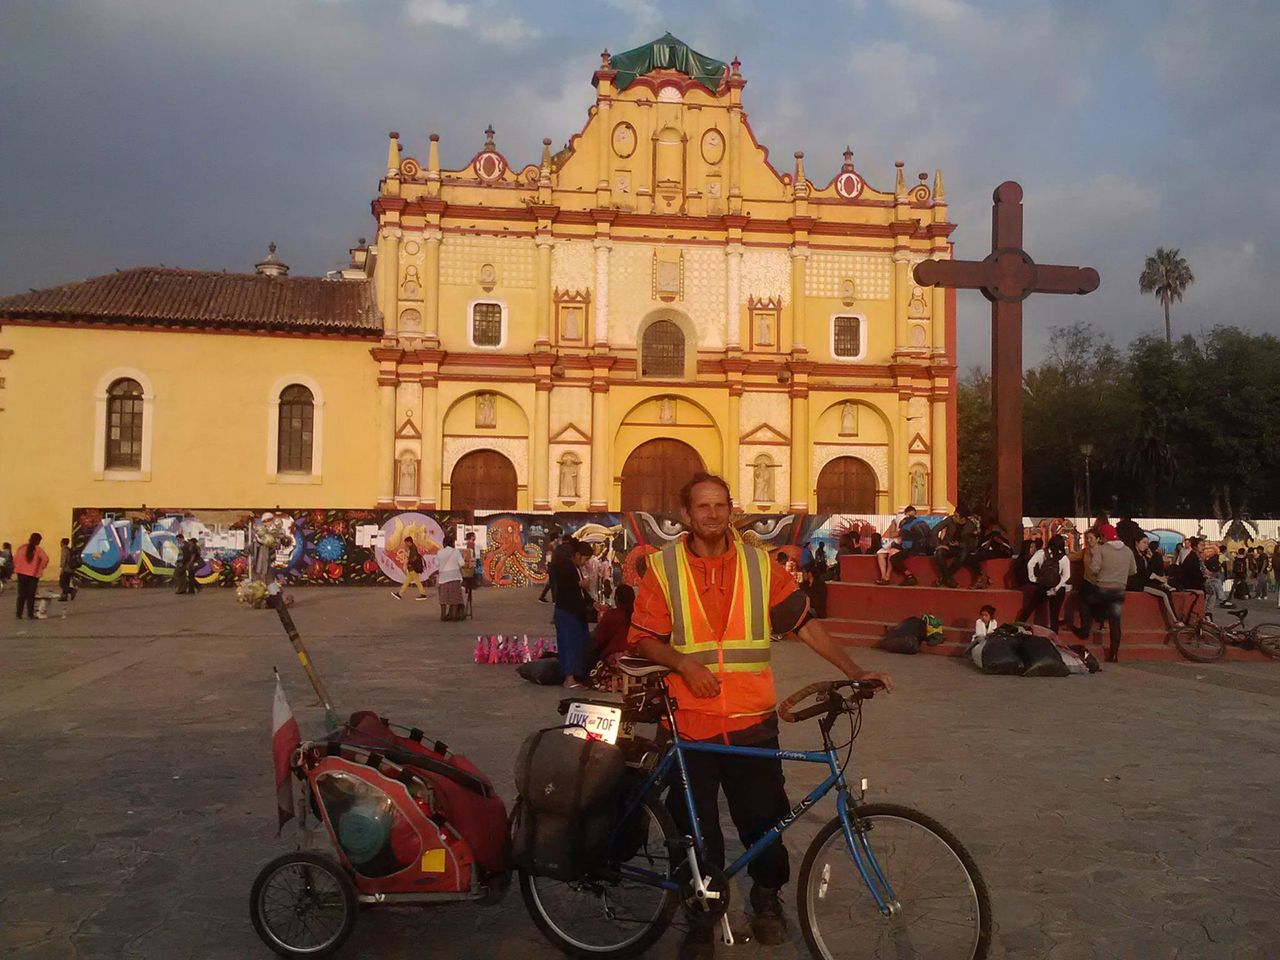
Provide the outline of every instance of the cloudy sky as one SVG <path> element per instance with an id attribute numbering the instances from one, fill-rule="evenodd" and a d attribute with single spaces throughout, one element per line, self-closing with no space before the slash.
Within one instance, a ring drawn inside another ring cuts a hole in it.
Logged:
<path id="1" fill-rule="evenodd" d="M 1265 276 L 1280 257 L 1280 177 L 1277 173 L 1280 5 L 1264 0 L 1060 0 L 833 0 L 786 7 L 775 2 L 624 0 L 216 0 L 4 0 L 4 55 L 0 59 L 0 293 L 17 292 L 146 264 L 249 271 L 273 238 L 294 272 L 316 274 L 342 264 L 354 239 L 373 232 L 369 204 L 385 163 L 386 131 L 398 129 L 409 153 L 424 159 L 427 133 L 440 133 L 444 164 L 459 167 L 479 148 L 488 122 L 513 165 L 536 161 L 544 135 L 559 145 L 581 126 L 594 93 L 589 80 L 602 47 L 621 52 L 670 31 L 711 57 L 743 60 L 746 106 L 758 136 L 779 157 L 803 148 L 810 179 L 826 183 L 849 142 L 859 170 L 878 188 L 891 188 L 895 159 L 911 173 L 943 167 L 959 256 L 980 258 L 989 250 L 990 192 L 1001 180 L 1017 179 L 1026 190 L 1027 248 L 1039 261 L 1095 265 L 1103 287 L 1088 298 L 1037 297 L 1026 308 L 1029 361 L 1039 357 L 1051 325 L 1087 318 L 1122 342 L 1163 328 L 1158 304 L 1136 290 L 1143 259 L 1159 245 L 1181 248 L 1198 280 L 1174 312 L 1175 334 L 1227 322 L 1280 334 L 1280 314 Z M 961 294 L 961 362 L 981 361 L 988 350 L 989 308 L 978 294 Z"/>

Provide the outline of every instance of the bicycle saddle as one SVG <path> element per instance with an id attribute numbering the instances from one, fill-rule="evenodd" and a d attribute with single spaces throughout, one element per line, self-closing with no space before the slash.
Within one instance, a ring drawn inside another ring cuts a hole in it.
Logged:
<path id="1" fill-rule="evenodd" d="M 632 655 L 618 656 L 614 661 L 614 666 L 624 673 L 632 677 L 639 678 L 662 676 L 672 672 L 670 668 L 644 658 Z"/>
<path id="2" fill-rule="evenodd" d="M 1231 610 L 1227 611 L 1230 615 L 1235 617 L 1241 621 L 1248 615 L 1248 609 L 1241 609 L 1239 610 Z"/>

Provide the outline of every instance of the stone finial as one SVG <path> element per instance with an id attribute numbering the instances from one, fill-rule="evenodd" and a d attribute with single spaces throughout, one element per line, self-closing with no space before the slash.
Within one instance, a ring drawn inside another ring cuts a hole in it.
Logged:
<path id="1" fill-rule="evenodd" d="M 848 170 L 853 170 L 853 165 L 852 158 L 853 154 L 851 147 L 847 145 L 843 153 L 844 164 L 844 168 Z"/>
<path id="2" fill-rule="evenodd" d="M 906 191 L 904 171 L 904 161 L 895 161 L 896 170 L 895 191 L 895 195 L 901 197 L 905 197 Z"/>
<path id="3" fill-rule="evenodd" d="M 399 172 L 401 158 L 400 153 L 399 133 L 396 131 L 389 132 L 389 141 L 387 165 L 387 176 L 398 176 Z"/>
<path id="4" fill-rule="evenodd" d="M 544 138 L 542 142 L 543 148 L 541 159 L 541 166 L 545 168 L 549 169 L 552 162 L 551 146 L 552 142 L 551 138 Z"/>
<path id="5" fill-rule="evenodd" d="M 933 195 L 935 201 L 940 202 L 945 200 L 945 192 L 942 173 L 939 167 L 935 172 Z"/>
<path id="6" fill-rule="evenodd" d="M 495 152 L 495 145 L 494 138 L 495 132 L 491 124 L 489 124 L 484 131 L 486 138 L 484 145 L 484 150 L 488 152 Z"/>
<path id="7" fill-rule="evenodd" d="M 289 269 L 288 265 L 280 261 L 276 254 L 277 246 L 272 240 L 269 244 L 267 256 L 260 262 L 255 265 L 255 272 L 260 275 L 271 276 L 287 276 Z"/>
<path id="8" fill-rule="evenodd" d="M 611 55 L 606 47 L 601 54 L 601 70 L 607 70 L 611 69 Z"/>
<path id="9" fill-rule="evenodd" d="M 795 163 L 795 168 L 794 179 L 797 184 L 801 183 L 805 178 L 804 167 L 804 151 L 797 151 L 794 153 Z"/>
<path id="10" fill-rule="evenodd" d="M 433 174 L 438 178 L 440 170 L 439 147 L 440 136 L 436 133 L 432 133 L 429 137 L 429 144 L 428 163 L 427 167 L 429 175 Z"/>
<path id="11" fill-rule="evenodd" d="M 741 60 L 735 55 L 730 64 L 732 75 L 740 75 Z"/>

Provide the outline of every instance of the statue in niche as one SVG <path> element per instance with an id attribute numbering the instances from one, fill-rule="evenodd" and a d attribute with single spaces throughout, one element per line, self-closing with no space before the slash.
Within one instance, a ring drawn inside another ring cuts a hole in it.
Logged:
<path id="1" fill-rule="evenodd" d="M 579 479 L 580 461 L 577 457 L 570 454 L 563 457 L 560 462 L 559 479 L 559 496 L 563 499 L 577 499 L 579 495 Z"/>
<path id="2" fill-rule="evenodd" d="M 476 404 L 475 427 L 480 428 L 491 428 L 496 427 L 496 398 L 494 394 L 488 393 L 482 393 L 476 395 Z"/>
<path id="3" fill-rule="evenodd" d="M 563 318 L 563 335 L 566 340 L 579 340 L 582 335 L 581 323 L 583 310 L 579 307 L 565 307 L 562 312 Z"/>
<path id="4" fill-rule="evenodd" d="M 661 398 L 659 402 L 659 422 L 663 424 L 675 424 L 675 408 L 673 398 L 667 396 Z"/>
<path id="5" fill-rule="evenodd" d="M 910 502 L 914 505 L 924 505 L 928 504 L 928 476 L 926 468 L 922 465 L 918 465 L 912 468 L 910 483 Z"/>
<path id="6" fill-rule="evenodd" d="M 756 342 L 759 345 L 772 345 L 773 341 L 773 314 L 766 311 L 756 312 L 756 328 L 755 332 Z"/>
<path id="7" fill-rule="evenodd" d="M 417 473 L 418 469 L 418 460 L 410 453 L 406 452 L 400 457 L 397 475 L 396 497 L 416 498 L 418 493 Z"/>
<path id="8" fill-rule="evenodd" d="M 753 500 L 758 503 L 771 503 L 774 499 L 774 481 L 773 464 L 767 456 L 761 456 L 756 459 L 753 466 Z"/>
<path id="9" fill-rule="evenodd" d="M 840 435 L 855 435 L 857 432 L 857 414 L 856 405 L 852 402 L 846 401 L 842 406 L 840 418 Z"/>
<path id="10" fill-rule="evenodd" d="M 840 296 L 842 301 L 847 305 L 852 304 L 855 299 L 856 287 L 853 279 L 846 278 L 841 281 L 840 288 Z"/>

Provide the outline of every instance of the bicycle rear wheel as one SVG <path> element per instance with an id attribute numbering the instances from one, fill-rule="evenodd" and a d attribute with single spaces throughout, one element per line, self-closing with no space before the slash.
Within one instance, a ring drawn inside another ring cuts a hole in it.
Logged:
<path id="1" fill-rule="evenodd" d="M 1252 632 L 1259 649 L 1265 654 L 1273 659 L 1280 658 L 1280 624 L 1267 623 L 1257 625 Z"/>
<path id="2" fill-rule="evenodd" d="M 586 958 L 627 958 L 643 953 L 667 931 L 679 902 L 676 893 L 631 877 L 617 877 L 613 868 L 614 879 L 588 878 L 578 881 L 566 882 L 520 872 L 519 881 L 526 907 L 536 926 L 551 943 L 571 956 Z M 673 875 L 669 842 L 678 837 L 675 825 L 655 794 L 644 799 L 636 814 L 645 818 L 644 839 L 626 864 L 665 877 Z"/>
<path id="3" fill-rule="evenodd" d="M 1188 659 L 1195 662 L 1213 662 L 1225 655 L 1226 643 L 1216 631 L 1199 624 L 1181 627 L 1173 631 L 1172 638 L 1175 647 Z"/>
<path id="4" fill-rule="evenodd" d="M 897 899 L 891 916 L 881 914 L 851 855 L 838 816 L 821 829 L 809 848 L 800 872 L 797 894 L 801 927 L 811 954 L 821 960 L 853 960 L 857 958 L 892 958 L 896 960 L 981 960 L 987 956 L 991 940 L 992 918 L 989 893 L 973 859 L 953 835 L 933 819 L 910 808 L 889 804 L 858 806 L 851 816 L 867 830 L 867 843 Z"/>

